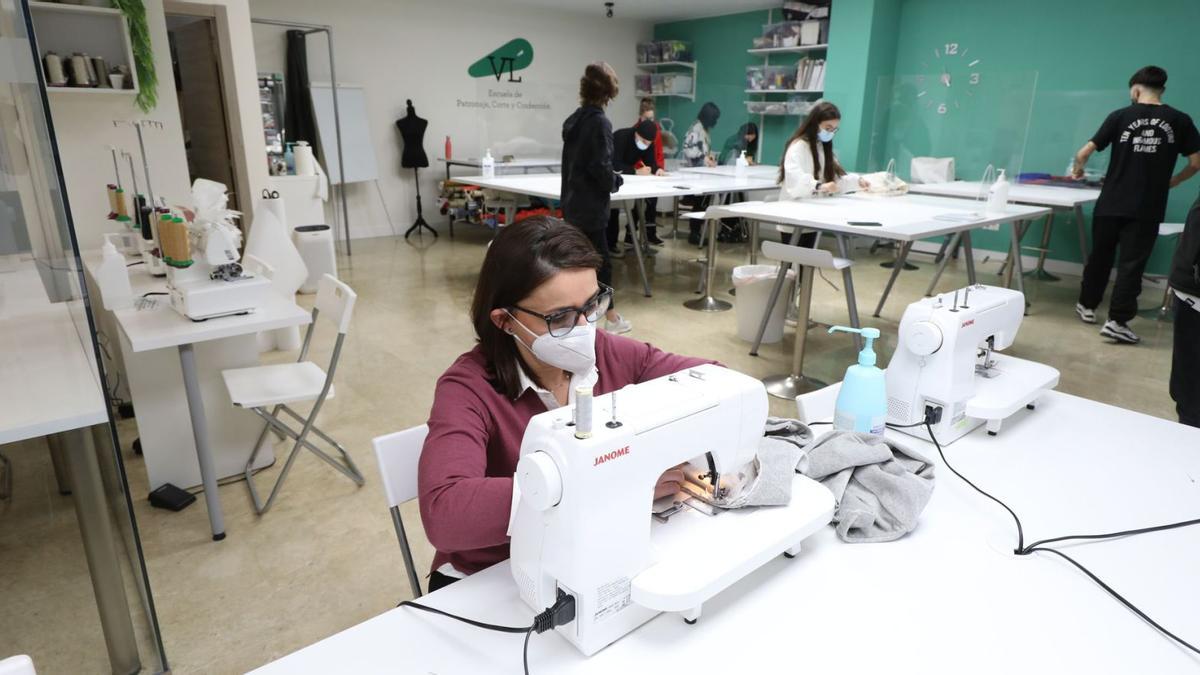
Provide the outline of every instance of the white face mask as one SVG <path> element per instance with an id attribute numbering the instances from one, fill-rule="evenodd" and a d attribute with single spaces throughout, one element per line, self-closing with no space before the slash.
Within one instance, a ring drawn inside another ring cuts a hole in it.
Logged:
<path id="1" fill-rule="evenodd" d="M 532 346 L 527 346 L 515 333 L 513 337 L 520 346 L 530 351 L 535 358 L 548 365 L 559 368 L 574 374 L 588 373 L 594 366 L 596 361 L 595 354 L 595 326 L 589 323 L 576 326 L 565 337 L 553 337 L 549 333 L 537 335 L 509 313 L 510 317 L 527 332 L 535 336 Z"/>
<path id="2" fill-rule="evenodd" d="M 639 150 L 645 150 L 650 147 L 650 143 L 644 141 L 639 138 L 634 141 Z"/>

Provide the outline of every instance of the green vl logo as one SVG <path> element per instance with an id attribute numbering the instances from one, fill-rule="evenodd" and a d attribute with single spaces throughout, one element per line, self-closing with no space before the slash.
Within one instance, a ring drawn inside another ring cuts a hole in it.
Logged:
<path id="1" fill-rule="evenodd" d="M 514 76 L 516 71 L 525 69 L 532 64 L 534 52 L 530 42 L 521 38 L 517 38 L 508 42 L 472 64 L 468 70 L 469 76 L 477 78 L 494 76 L 497 81 L 501 80 L 504 73 L 508 73 L 508 82 L 522 82 L 522 78 Z"/>

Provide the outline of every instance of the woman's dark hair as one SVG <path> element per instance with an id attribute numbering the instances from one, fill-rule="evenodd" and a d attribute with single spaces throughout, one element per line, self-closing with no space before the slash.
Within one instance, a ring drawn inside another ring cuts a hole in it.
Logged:
<path id="1" fill-rule="evenodd" d="M 610 65 L 604 62 L 594 62 L 587 66 L 583 75 L 580 80 L 580 88 L 579 93 L 581 105 L 591 105 L 602 108 L 618 95 L 619 89 L 617 75 Z"/>
<path id="2" fill-rule="evenodd" d="M 520 380 L 517 368 L 525 368 L 513 337 L 496 326 L 490 316 L 492 310 L 514 307 L 560 270 L 573 269 L 600 269 L 603 259 L 582 231 L 560 219 L 547 216 L 535 216 L 503 228 L 493 241 L 485 256 L 474 293 L 470 314 L 475 331 L 497 391 L 513 399 L 520 394 Z M 526 369 L 526 374 L 536 382 L 537 377 Z"/>
<path id="3" fill-rule="evenodd" d="M 720 108 L 714 103 L 710 101 L 703 104 L 703 105 L 698 113 L 697 118 L 706 130 L 710 130 L 716 125 L 720 115 Z"/>
<path id="4" fill-rule="evenodd" d="M 1167 73 L 1163 68 L 1153 65 L 1149 65 L 1138 70 L 1129 80 L 1129 86 L 1139 85 L 1155 91 L 1161 92 L 1165 87 L 1168 77 Z"/>
<path id="5" fill-rule="evenodd" d="M 759 138 L 759 130 L 757 124 L 752 121 L 742 125 L 738 132 L 738 143 L 743 146 L 747 156 L 754 157 L 757 153 Z M 755 137 L 753 141 L 747 142 L 744 137 L 752 133 Z"/>
<path id="6" fill-rule="evenodd" d="M 820 102 L 813 107 L 802 123 L 784 145 L 784 151 L 780 163 L 778 182 L 783 184 L 785 176 L 785 165 L 787 150 L 792 143 L 802 138 L 806 140 L 810 148 L 814 168 L 822 165 L 818 157 L 818 150 L 823 152 L 823 175 L 819 179 L 820 183 L 831 182 L 847 173 L 837 162 L 833 154 L 833 142 L 819 143 L 817 137 L 821 123 L 831 120 L 841 120 L 839 108 L 829 102 Z"/>

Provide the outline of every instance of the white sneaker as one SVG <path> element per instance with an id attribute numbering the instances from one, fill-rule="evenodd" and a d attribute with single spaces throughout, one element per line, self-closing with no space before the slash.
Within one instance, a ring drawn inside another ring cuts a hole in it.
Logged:
<path id="1" fill-rule="evenodd" d="M 624 316 L 619 315 L 617 321 L 610 321 L 606 319 L 604 325 L 604 330 L 613 334 L 622 334 L 630 332 L 632 329 L 632 323 L 623 317 Z"/>
<path id="2" fill-rule="evenodd" d="M 1140 337 L 1135 333 L 1125 324 L 1112 320 L 1108 320 L 1100 330 L 1100 334 L 1104 337 L 1128 344 L 1136 344 L 1140 342 Z"/>
<path id="3" fill-rule="evenodd" d="M 1084 307 L 1081 303 L 1076 303 L 1075 310 L 1080 319 L 1084 322 L 1090 324 L 1095 324 L 1096 322 L 1095 310 Z"/>

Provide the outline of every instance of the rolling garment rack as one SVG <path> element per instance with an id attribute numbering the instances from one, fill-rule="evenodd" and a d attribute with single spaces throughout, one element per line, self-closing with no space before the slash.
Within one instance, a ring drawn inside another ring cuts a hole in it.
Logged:
<path id="1" fill-rule="evenodd" d="M 340 114 L 337 91 L 338 82 L 336 74 L 332 34 L 332 27 L 328 25 L 314 24 L 259 18 L 251 18 L 251 23 L 303 30 L 305 36 L 316 33 L 322 33 L 326 34 L 330 71 L 330 81 L 333 103 L 336 143 L 338 155 L 338 169 L 343 181 L 343 188 L 337 191 L 340 204 L 345 237 L 345 244 L 347 256 L 351 255 L 351 246 L 347 205 L 344 186 L 345 173 Z"/>

